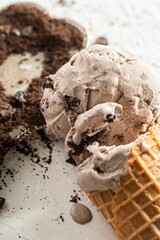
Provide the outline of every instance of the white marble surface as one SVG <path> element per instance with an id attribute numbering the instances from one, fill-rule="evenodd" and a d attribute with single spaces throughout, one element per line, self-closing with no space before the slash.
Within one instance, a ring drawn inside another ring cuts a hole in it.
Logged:
<path id="1" fill-rule="evenodd" d="M 63 142 L 54 143 L 52 156 L 53 160 L 46 174 L 44 173 L 46 164 L 42 163 L 42 156 L 48 156 L 48 150 L 38 137 L 34 136 L 29 142 L 33 146 L 39 149 L 37 153 L 41 155 L 42 168 L 30 160 L 30 156 L 25 156 L 14 151 L 10 153 L 5 162 L 6 167 L 17 172 L 13 178 L 9 175 L 4 179 L 5 173 L 2 169 L 2 178 L 7 183 L 7 187 L 3 186 L 3 190 L 0 191 L 0 195 L 6 197 L 6 203 L 4 208 L 0 213 L 0 240 L 16 240 L 20 239 L 31 240 L 75 240 L 98 240 L 116 240 L 115 234 L 111 227 L 104 222 L 102 216 L 97 212 L 84 194 L 80 193 L 75 181 L 74 168 L 64 162 L 66 157 L 63 148 Z M 47 1 L 42 0 L 36 1 L 47 9 L 53 16 L 74 20 L 84 26 L 88 35 L 88 44 L 93 43 L 97 36 L 105 36 L 109 39 L 110 45 L 118 48 L 130 54 L 140 57 L 152 65 L 158 74 L 160 70 L 160 46 L 159 42 L 160 36 L 160 0 L 94 0 L 90 1 L 82 0 L 64 0 L 64 6 L 55 0 Z M 88 204 L 93 214 L 93 221 L 83 226 L 77 224 L 72 221 L 69 212 L 71 205 L 69 201 L 72 195 L 74 195 L 73 190 L 77 191 L 82 203 Z M 0 6 L 3 7 L 16 1 L 0 0 Z M 63 213 L 64 221 L 63 223 L 59 217 Z M 46 175 L 45 180 L 42 175 Z M 19 157 L 23 160 L 18 161 Z"/>

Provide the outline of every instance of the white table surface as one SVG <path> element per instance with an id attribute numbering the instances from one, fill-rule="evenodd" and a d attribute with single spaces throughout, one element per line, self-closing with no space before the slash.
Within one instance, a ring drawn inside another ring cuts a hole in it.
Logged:
<path id="1" fill-rule="evenodd" d="M 5 166 L 17 172 L 12 179 L 9 174 L 5 180 L 7 187 L 3 186 L 3 190 L 0 191 L 0 196 L 6 197 L 6 203 L 4 209 L 0 211 L 0 240 L 16 240 L 20 239 L 31 240 L 91 240 L 116 240 L 115 234 L 111 227 L 103 221 L 102 216 L 98 213 L 85 195 L 79 192 L 79 189 L 75 182 L 75 169 L 65 162 L 66 155 L 63 149 L 63 142 L 59 141 L 54 143 L 52 158 L 52 162 L 46 175 L 46 179 L 43 179 L 44 169 L 31 161 L 29 156 L 25 156 L 13 150 L 6 159 Z M 57 17 L 66 18 L 77 21 L 86 29 L 88 36 L 88 44 L 92 44 L 98 36 L 105 36 L 108 38 L 110 45 L 130 54 L 141 58 L 153 66 L 158 75 L 160 71 L 160 11 L 160 0 L 93 0 L 89 1 L 85 0 L 67 0 L 63 2 L 67 3 L 63 6 L 54 0 L 48 1 L 35 1 L 46 7 L 49 13 Z M 77 191 L 82 203 L 86 204 L 91 209 L 93 216 L 93 220 L 88 224 L 82 226 L 73 222 L 70 216 L 69 212 L 72 205 L 69 201 L 74 194 L 73 190 Z M 42 143 L 36 134 L 29 141 L 32 146 L 39 148 L 38 153 L 41 157 L 42 166 L 46 166 L 42 160 L 42 156 L 48 156 L 48 151 L 44 143 Z M 17 1 L 0 0 L 0 7 L 3 7 L 10 3 L 21 2 Z M 64 222 L 59 218 L 63 212 Z M 5 175 L 4 170 L 2 170 L 2 180 Z M 33 1 L 24 1 L 28 3 Z"/>

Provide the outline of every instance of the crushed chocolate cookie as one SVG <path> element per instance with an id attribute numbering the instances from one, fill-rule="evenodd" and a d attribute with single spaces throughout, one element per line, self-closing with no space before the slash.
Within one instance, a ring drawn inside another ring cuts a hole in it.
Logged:
<path id="1" fill-rule="evenodd" d="M 74 110 L 74 109 L 79 107 L 81 102 L 80 99 L 76 98 L 78 97 L 74 97 L 66 95 L 64 97 L 65 102 L 66 101 L 68 109 L 70 110 Z"/>
<path id="2" fill-rule="evenodd" d="M 39 137 L 40 135 L 41 140 L 46 146 L 49 152 L 48 158 L 45 159 L 45 161 L 47 164 L 51 164 L 52 160 L 52 156 L 53 148 L 54 145 L 52 141 L 46 134 L 45 129 L 41 129 L 38 131 Z"/>
<path id="3" fill-rule="evenodd" d="M 0 82 L 0 150 L 1 154 L 0 159 L 0 163 L 2 163 L 3 158 L 7 151 L 17 144 L 21 139 L 16 138 L 16 142 L 10 132 L 14 133 L 14 130 L 19 126 L 23 126 L 25 129 L 30 128 L 30 133 L 45 125 L 45 121 L 39 107 L 39 103 L 42 97 L 41 87 L 44 82 L 47 75 L 53 74 L 65 63 L 69 60 L 73 51 L 77 51 L 84 47 L 84 33 L 73 25 L 62 19 L 53 18 L 38 7 L 27 3 L 25 4 L 16 4 L 8 7 L 1 11 L 0 16 L 0 66 L 13 54 L 16 55 L 20 54 L 22 55 L 29 52 L 31 56 L 35 56 L 37 54 L 42 53 L 44 54 L 43 67 L 42 72 L 40 77 L 34 78 L 27 88 L 26 95 L 23 96 L 22 92 L 19 92 L 15 95 L 8 95 L 5 91 L 4 87 Z M 23 80 L 19 79 L 18 84 L 23 84 Z M 26 63 L 24 71 L 30 67 Z M 52 85 L 48 83 L 47 87 L 52 87 Z M 24 56 L 23 62 L 27 60 Z M 22 62 L 18 65 L 21 67 Z M 39 61 L 38 57 L 36 61 Z M 1 106 L 3 102 L 3 106 Z"/>
<path id="4" fill-rule="evenodd" d="M 84 136 L 83 134 L 82 137 L 81 141 L 79 145 L 77 145 L 73 142 L 72 141 L 68 142 L 68 146 L 72 149 L 72 151 L 68 153 L 70 157 L 74 159 L 73 157 L 76 156 L 80 155 L 86 151 L 86 147 L 92 144 L 92 143 L 98 141 L 96 142 L 101 142 L 102 140 L 105 136 L 105 130 L 100 130 L 102 131 L 98 132 L 92 136 L 86 136 L 84 132 Z"/>
<path id="5" fill-rule="evenodd" d="M 53 87 L 54 83 L 53 85 L 53 81 L 50 77 L 46 77 L 47 80 L 42 84 L 42 88 L 45 89 L 45 88 L 49 88 L 53 90 L 54 88 Z"/>

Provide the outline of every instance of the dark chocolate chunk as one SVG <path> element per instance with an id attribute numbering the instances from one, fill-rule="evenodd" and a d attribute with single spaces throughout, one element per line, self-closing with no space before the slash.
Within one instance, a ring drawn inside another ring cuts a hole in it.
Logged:
<path id="1" fill-rule="evenodd" d="M 70 212 L 70 214 L 73 220 L 77 223 L 81 224 L 85 224 L 91 221 L 92 219 L 92 214 L 89 208 L 86 206 L 80 203 L 76 203 L 71 207 Z"/>
<path id="2" fill-rule="evenodd" d="M 102 131 L 98 132 L 95 134 L 91 136 L 87 136 L 84 132 L 84 136 L 83 134 L 82 137 L 81 141 L 79 145 L 76 144 L 72 141 L 68 142 L 68 146 L 73 150 L 71 151 L 73 152 L 69 153 L 69 159 L 71 158 L 72 160 L 73 156 L 77 156 L 84 152 L 86 149 L 86 147 L 90 145 L 94 142 L 98 142 L 102 141 L 102 140 L 105 136 L 105 130 L 100 130 Z M 69 160 L 68 162 L 70 163 Z"/>

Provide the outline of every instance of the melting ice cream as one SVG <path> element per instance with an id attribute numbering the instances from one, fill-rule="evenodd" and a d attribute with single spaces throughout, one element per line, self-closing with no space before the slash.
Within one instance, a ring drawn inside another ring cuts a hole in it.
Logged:
<path id="1" fill-rule="evenodd" d="M 70 61 L 58 70 L 56 74 L 51 76 L 46 85 L 41 105 L 49 133 L 53 133 L 56 138 L 61 138 L 65 139 L 65 147 L 68 154 L 78 165 L 78 173 L 77 177 L 79 185 L 85 190 L 106 189 L 110 188 L 115 189 L 121 176 L 126 174 L 129 155 L 130 150 L 139 136 L 145 133 L 149 126 L 155 123 L 159 115 L 159 99 L 157 85 L 157 78 L 152 72 L 150 67 L 137 58 L 129 58 L 118 52 L 109 46 L 99 45 L 93 45 L 81 51 L 73 56 Z"/>

